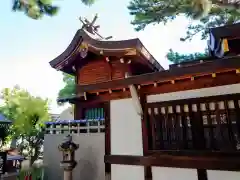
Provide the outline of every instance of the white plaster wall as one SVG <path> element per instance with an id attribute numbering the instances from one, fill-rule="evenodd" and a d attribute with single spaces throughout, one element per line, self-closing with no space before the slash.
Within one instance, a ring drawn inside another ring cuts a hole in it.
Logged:
<path id="1" fill-rule="evenodd" d="M 110 101 L 111 127 L 111 154 L 114 155 L 143 155 L 142 133 L 141 120 L 141 118 L 137 113 L 135 109 L 131 98 L 127 99 L 114 100 Z"/>
<path id="2" fill-rule="evenodd" d="M 198 180 L 197 174 L 197 170 L 195 169 L 189 169 L 177 168 L 159 167 L 152 167 L 152 180 Z"/>
<path id="3" fill-rule="evenodd" d="M 221 171 L 211 170 L 207 170 L 208 180 L 236 180 L 240 179 L 240 172 L 228 171 Z"/>
<path id="4" fill-rule="evenodd" d="M 141 117 L 137 113 L 135 109 L 131 98 L 128 99 L 114 100 L 110 101 L 110 111 L 111 117 L 110 115 L 111 123 L 111 155 L 143 155 L 142 133 L 141 122 Z M 112 164 L 111 167 L 111 180 L 144 180 L 144 166 L 116 165 Z"/>
<path id="5" fill-rule="evenodd" d="M 141 166 L 122 165 L 112 165 L 111 168 L 111 180 L 145 180 L 144 177 L 144 168 Z"/>
<path id="6" fill-rule="evenodd" d="M 167 101 L 185 99 L 196 98 L 201 97 L 214 96 L 227 94 L 231 94 L 240 93 L 240 84 L 238 84 L 240 83 L 236 84 L 221 86 L 206 88 L 191 90 L 174 92 L 170 93 L 166 93 L 154 95 L 151 95 L 147 96 L 147 101 L 148 103 L 155 102 Z"/>

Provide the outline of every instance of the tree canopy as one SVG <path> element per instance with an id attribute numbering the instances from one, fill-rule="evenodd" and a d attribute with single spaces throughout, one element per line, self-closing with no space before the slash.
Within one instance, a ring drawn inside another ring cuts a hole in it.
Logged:
<path id="1" fill-rule="evenodd" d="M 240 5 L 237 1 L 203 0 L 139 0 L 132 0 L 127 8 L 130 10 L 130 14 L 134 16 L 132 23 L 137 31 L 144 30 L 144 28 L 150 24 L 156 24 L 161 23 L 165 24 L 172 21 L 176 19 L 177 16 L 182 15 L 191 20 L 198 20 L 194 21 L 188 26 L 186 34 L 179 40 L 183 41 L 190 40 L 196 35 L 200 33 L 202 41 L 208 37 L 208 28 L 212 28 L 221 26 L 226 25 L 233 24 L 239 21 L 240 17 L 240 11 L 239 9 Z M 185 61 L 189 61 L 201 58 L 208 56 L 206 52 L 201 53 L 185 54 L 181 54 L 177 52 L 170 50 L 167 55 L 167 57 L 171 62 L 175 63 L 179 63 Z"/>
<path id="2" fill-rule="evenodd" d="M 223 25 L 231 24 L 236 23 L 240 18 L 239 4 L 234 1 L 227 1 L 230 3 L 225 3 L 225 1 L 216 0 L 212 0 L 208 10 L 204 4 L 209 3 L 208 0 L 146 0 L 132 0 L 127 8 L 130 10 L 130 14 L 134 16 L 132 23 L 137 31 L 143 30 L 147 25 L 152 24 L 163 23 L 165 24 L 175 19 L 179 15 L 184 15 L 190 19 L 198 19 L 197 23 L 191 23 L 188 27 L 185 37 L 181 38 L 182 41 L 187 40 L 191 40 L 196 34 L 201 33 L 202 39 L 207 39 L 207 28 L 217 27 Z"/>
<path id="3" fill-rule="evenodd" d="M 196 34 L 201 33 L 202 39 L 206 39 L 207 35 L 207 28 L 216 27 L 223 25 L 236 23 L 240 17 L 240 10 L 239 12 L 240 3 L 237 1 L 206 0 L 205 0 L 132 0 L 127 8 L 130 10 L 130 14 L 134 16 L 132 23 L 137 31 L 143 30 L 146 26 L 150 24 L 163 23 L 165 24 L 175 19 L 179 15 L 184 15 L 190 19 L 199 19 L 198 23 L 193 24 L 189 25 L 188 30 L 185 37 L 181 38 L 182 41 L 187 40 L 191 40 Z M 26 15 L 34 19 L 40 19 L 43 15 L 53 16 L 57 14 L 59 7 L 54 5 L 54 0 L 13 0 L 13 4 L 12 9 L 15 11 L 22 11 L 26 13 Z M 82 4 L 89 6 L 95 3 L 96 0 L 81 0 Z"/>
<path id="4" fill-rule="evenodd" d="M 53 16 L 57 14 L 59 9 L 59 7 L 55 5 L 54 4 L 54 0 L 13 0 L 12 9 L 14 11 L 21 11 L 25 13 L 28 16 L 33 19 L 39 19 L 43 17 L 45 15 L 49 16 Z M 96 1 L 94 0 L 81 0 L 83 4 L 88 5 L 88 6 L 93 4 Z"/>
<path id="5" fill-rule="evenodd" d="M 168 60 L 174 63 L 174 64 L 177 63 L 186 62 L 199 59 L 201 58 L 205 58 L 208 57 L 208 53 L 206 52 L 201 53 L 185 54 L 181 54 L 177 52 L 174 52 L 171 48 L 170 50 L 167 54 L 167 56 Z"/>
<path id="6" fill-rule="evenodd" d="M 33 19 L 39 19 L 44 15 L 52 16 L 56 15 L 59 9 L 59 7 L 53 5 L 53 0 L 13 0 L 12 10 L 15 11 L 21 11 L 25 13 L 28 16 Z"/>
<path id="7" fill-rule="evenodd" d="M 31 162 L 34 162 L 40 154 L 40 149 L 42 148 L 44 133 L 42 130 L 45 121 L 50 121 L 50 116 L 48 112 L 48 100 L 43 99 L 39 97 L 32 96 L 29 92 L 18 87 L 14 87 L 13 89 L 6 88 L 2 90 L 1 95 L 1 99 L 3 100 L 3 104 L 0 108 L 0 112 L 6 117 L 13 122 L 10 128 L 9 134 L 13 140 L 21 140 L 19 145 L 20 149 L 28 151 L 28 155 L 30 156 Z"/>
<path id="8" fill-rule="evenodd" d="M 75 77 L 66 73 L 63 73 L 63 81 L 65 85 L 64 86 L 59 92 L 58 94 L 58 98 L 62 98 L 69 97 L 75 95 Z"/>

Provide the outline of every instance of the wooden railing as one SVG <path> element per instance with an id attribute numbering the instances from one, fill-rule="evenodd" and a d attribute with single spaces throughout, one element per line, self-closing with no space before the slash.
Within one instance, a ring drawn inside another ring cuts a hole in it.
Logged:
<path id="1" fill-rule="evenodd" d="M 51 122 L 46 123 L 46 128 L 45 130 L 46 134 L 59 134 L 70 133 L 74 134 L 87 133 L 98 133 L 105 132 L 105 126 L 104 119 L 88 119 L 86 120 L 71 120 Z"/>

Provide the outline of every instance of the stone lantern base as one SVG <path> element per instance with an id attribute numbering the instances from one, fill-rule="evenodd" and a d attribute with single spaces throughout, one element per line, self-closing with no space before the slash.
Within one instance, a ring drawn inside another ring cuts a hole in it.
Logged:
<path id="1" fill-rule="evenodd" d="M 61 166 L 64 170 L 71 171 L 75 168 L 77 163 L 75 162 L 77 161 L 61 161 L 60 164 L 60 168 Z"/>

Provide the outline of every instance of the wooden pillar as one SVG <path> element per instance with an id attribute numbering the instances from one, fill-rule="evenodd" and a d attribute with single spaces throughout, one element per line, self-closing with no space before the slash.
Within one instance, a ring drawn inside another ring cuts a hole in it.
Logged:
<path id="1" fill-rule="evenodd" d="M 111 136 L 110 131 L 111 133 L 110 128 L 111 123 L 110 120 L 110 102 L 108 102 L 104 104 L 105 122 L 105 155 L 110 155 L 111 153 L 111 140 L 110 138 Z M 109 163 L 105 164 L 105 172 L 107 173 L 111 173 L 111 164 L 107 164 Z"/>
<path id="2" fill-rule="evenodd" d="M 147 116 L 148 118 L 147 110 L 145 106 L 147 102 L 146 101 L 146 95 L 142 92 L 140 92 L 140 100 L 141 106 L 143 110 L 143 115 L 141 119 L 142 131 L 142 136 L 143 150 L 143 154 L 144 156 L 147 155 L 148 151 L 148 138 L 147 121 Z M 145 179 L 152 179 L 152 173 L 151 168 L 152 167 L 148 166 L 144 168 L 144 171 Z"/>

